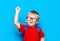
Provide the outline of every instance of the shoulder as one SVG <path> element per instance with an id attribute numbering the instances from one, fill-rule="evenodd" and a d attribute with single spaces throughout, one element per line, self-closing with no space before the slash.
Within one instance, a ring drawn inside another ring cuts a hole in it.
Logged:
<path id="1" fill-rule="evenodd" d="M 35 27 L 39 30 L 41 31 L 39 32 L 42 32 L 42 28 L 38 26 Z"/>
<path id="2" fill-rule="evenodd" d="M 26 26 L 24 24 L 20 24 L 20 26 Z"/>
<path id="3" fill-rule="evenodd" d="M 20 24 L 20 28 L 19 31 L 23 32 L 26 25 L 22 24 Z"/>
<path id="4" fill-rule="evenodd" d="M 22 24 L 20 24 L 20 27 L 26 27 L 26 25 Z"/>
<path id="5" fill-rule="evenodd" d="M 24 24 L 20 24 L 20 30 L 22 30 L 26 27 L 25 26 Z"/>
<path id="6" fill-rule="evenodd" d="M 36 27 L 36 28 L 41 29 L 41 27 L 37 26 Z"/>

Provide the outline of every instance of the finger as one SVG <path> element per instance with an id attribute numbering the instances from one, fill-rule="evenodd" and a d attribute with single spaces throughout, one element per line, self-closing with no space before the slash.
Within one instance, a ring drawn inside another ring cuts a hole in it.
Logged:
<path id="1" fill-rule="evenodd" d="M 18 7 L 17 10 L 20 10 Z"/>

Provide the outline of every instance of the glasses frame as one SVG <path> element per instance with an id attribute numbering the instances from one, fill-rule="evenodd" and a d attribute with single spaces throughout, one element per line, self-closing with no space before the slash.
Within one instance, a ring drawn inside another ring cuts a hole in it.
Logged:
<path id="1" fill-rule="evenodd" d="M 28 16 L 26 17 L 28 20 L 37 21 L 40 19 L 38 18 L 33 18 Z"/>

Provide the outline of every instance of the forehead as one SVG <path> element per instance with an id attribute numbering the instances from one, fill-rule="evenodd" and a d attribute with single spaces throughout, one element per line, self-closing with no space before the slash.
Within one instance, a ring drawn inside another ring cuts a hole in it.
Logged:
<path id="1" fill-rule="evenodd" d="M 28 15 L 29 17 L 38 18 L 39 16 L 37 14 L 29 12 Z"/>

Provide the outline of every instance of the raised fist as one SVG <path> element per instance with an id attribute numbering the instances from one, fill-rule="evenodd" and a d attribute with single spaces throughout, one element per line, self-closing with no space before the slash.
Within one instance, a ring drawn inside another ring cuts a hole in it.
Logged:
<path id="1" fill-rule="evenodd" d="M 21 8 L 20 7 L 16 7 L 16 12 L 20 12 L 21 10 Z"/>

